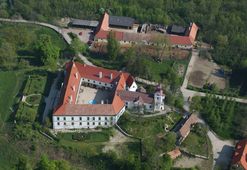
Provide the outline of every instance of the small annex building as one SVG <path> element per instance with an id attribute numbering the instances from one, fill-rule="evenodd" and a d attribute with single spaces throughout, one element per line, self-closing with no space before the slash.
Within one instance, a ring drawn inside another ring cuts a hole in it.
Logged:
<path id="1" fill-rule="evenodd" d="M 61 90 L 58 104 L 54 109 L 52 118 L 53 128 L 58 130 L 69 129 L 91 128 L 102 127 L 109 127 L 114 125 L 125 111 L 126 108 L 129 109 L 135 108 L 135 106 L 146 106 L 146 109 L 150 111 L 159 110 L 164 110 L 164 105 L 163 100 L 165 97 L 162 90 L 156 91 L 153 96 L 144 93 L 136 92 L 138 87 L 134 78 L 129 73 L 92 66 L 75 62 L 70 62 L 66 64 L 64 81 Z M 153 98 L 159 96 L 159 102 Z M 160 108 L 156 107 L 160 105 Z"/>
<path id="2" fill-rule="evenodd" d="M 190 114 L 187 119 L 186 117 L 183 121 L 182 119 L 182 123 L 180 124 L 182 124 L 177 133 L 179 138 L 179 143 L 182 143 L 189 134 L 192 126 L 199 122 L 199 121 L 198 117 L 194 114 Z"/>
<path id="3" fill-rule="evenodd" d="M 240 169 L 247 170 L 247 139 L 243 139 L 245 140 L 241 140 L 236 144 L 234 153 L 232 159 L 232 167 L 236 169 Z"/>
<path id="4" fill-rule="evenodd" d="M 74 27 L 85 28 L 92 29 L 96 29 L 98 26 L 99 22 L 97 21 L 86 20 L 76 19 L 71 19 L 71 23 L 70 21 L 69 26 Z"/>

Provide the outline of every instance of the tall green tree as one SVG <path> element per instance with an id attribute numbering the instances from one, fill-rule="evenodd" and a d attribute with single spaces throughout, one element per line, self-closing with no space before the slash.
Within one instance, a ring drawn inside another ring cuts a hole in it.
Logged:
<path id="1" fill-rule="evenodd" d="M 111 31 L 110 31 L 107 38 L 107 48 L 108 56 L 111 58 L 109 59 L 116 60 L 117 56 L 119 55 L 120 49 L 120 45 L 115 36 L 115 33 Z"/>
<path id="2" fill-rule="evenodd" d="M 53 44 L 49 35 L 43 34 L 39 37 L 36 47 L 37 45 L 37 49 L 40 54 L 43 65 L 55 67 L 57 63 L 57 61 L 59 57 L 60 49 Z"/>
<path id="3" fill-rule="evenodd" d="M 15 65 L 15 61 L 17 58 L 17 56 L 15 48 L 13 45 L 13 44 L 6 42 L 1 42 L 0 47 L 0 67 L 10 68 L 10 67 Z"/>
<path id="4" fill-rule="evenodd" d="M 85 53 L 86 51 L 86 44 L 80 41 L 78 37 L 77 37 L 73 39 L 72 40 L 70 46 L 70 48 L 75 56 L 76 56 L 80 53 Z"/>
<path id="5" fill-rule="evenodd" d="M 27 158 L 23 156 L 24 157 L 20 157 L 17 164 L 15 168 L 17 170 L 32 170 L 31 164 L 30 163 Z"/>

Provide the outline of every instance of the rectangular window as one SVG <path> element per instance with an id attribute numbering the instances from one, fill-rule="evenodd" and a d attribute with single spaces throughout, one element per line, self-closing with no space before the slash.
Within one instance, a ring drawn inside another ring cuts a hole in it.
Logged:
<path id="1" fill-rule="evenodd" d="M 107 122 L 105 122 L 105 125 L 107 125 Z"/>
<path id="2" fill-rule="evenodd" d="M 106 82 L 105 85 L 106 86 L 107 86 Z"/>
<path id="3" fill-rule="evenodd" d="M 74 125 L 74 122 L 72 122 L 72 125 Z"/>
<path id="4" fill-rule="evenodd" d="M 89 117 L 87 117 L 87 120 L 89 120 Z"/>
<path id="5" fill-rule="evenodd" d="M 87 122 L 87 125 L 89 125 L 89 122 Z"/>
<path id="6" fill-rule="evenodd" d="M 95 122 L 93 122 L 93 125 L 95 125 Z"/>
<path id="7" fill-rule="evenodd" d="M 93 120 L 95 120 L 95 117 L 93 117 Z"/>
<path id="8" fill-rule="evenodd" d="M 82 117 L 80 117 L 80 120 L 82 120 Z"/>
<path id="9" fill-rule="evenodd" d="M 107 117 L 105 117 L 105 120 L 107 120 Z"/>
<path id="10" fill-rule="evenodd" d="M 82 125 L 82 122 L 80 122 L 80 125 Z"/>
<path id="11" fill-rule="evenodd" d="M 101 120 L 101 117 L 99 117 L 98 120 Z"/>
<path id="12" fill-rule="evenodd" d="M 66 117 L 64 117 L 64 120 L 66 120 Z"/>
<path id="13" fill-rule="evenodd" d="M 73 120 L 74 120 L 74 117 L 70 118 Z"/>
<path id="14" fill-rule="evenodd" d="M 64 125 L 66 125 L 66 122 L 64 122 Z"/>
<path id="15" fill-rule="evenodd" d="M 60 125 L 59 121 L 58 123 L 57 121 L 57 125 Z"/>
<path id="16" fill-rule="evenodd" d="M 98 83 L 101 84 L 101 82 Z"/>
<path id="17" fill-rule="evenodd" d="M 57 117 L 57 120 L 59 120 L 59 117 Z"/>
<path id="18" fill-rule="evenodd" d="M 99 122 L 99 125 L 101 125 L 101 122 Z"/>

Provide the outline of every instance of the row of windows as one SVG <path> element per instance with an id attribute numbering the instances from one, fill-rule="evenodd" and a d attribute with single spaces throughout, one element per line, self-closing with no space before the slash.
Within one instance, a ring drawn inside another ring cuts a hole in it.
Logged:
<path id="1" fill-rule="evenodd" d="M 58 122 L 60 119 L 60 117 L 57 117 Z M 63 120 L 66 120 L 66 117 L 63 117 Z M 74 117 L 71 117 L 71 120 L 74 120 Z M 82 117 L 79 117 L 79 120 L 82 120 Z M 90 120 L 90 117 L 87 117 L 87 120 Z M 95 117 L 92 117 L 92 120 L 95 120 Z M 101 120 L 101 117 L 98 117 L 98 120 Z M 105 117 L 105 120 L 108 120 L 108 117 Z M 113 120 L 113 117 L 111 117 L 111 120 Z"/>
<path id="2" fill-rule="evenodd" d="M 105 86 L 107 86 L 107 83 L 105 83 L 104 82 Z M 100 85 L 103 84 L 103 83 L 99 82 Z M 113 87 L 112 83 L 110 86 Z M 90 82 L 90 80 L 86 80 L 89 82 Z M 94 80 L 93 83 L 96 83 Z M 83 79 L 84 81 L 84 78 Z"/>
<path id="3" fill-rule="evenodd" d="M 98 122 L 98 125 L 104 125 L 102 124 L 107 125 L 107 122 L 101 124 L 101 122 Z M 96 125 L 95 124 L 97 125 L 97 122 L 92 122 L 92 125 Z M 60 125 L 60 122 L 57 122 L 57 125 Z M 66 122 L 64 122 L 63 125 L 66 125 Z M 74 122 L 72 122 L 71 125 L 74 125 Z M 82 122 L 80 122 L 79 125 L 82 125 Z M 87 125 L 89 125 L 89 122 L 87 122 Z"/>

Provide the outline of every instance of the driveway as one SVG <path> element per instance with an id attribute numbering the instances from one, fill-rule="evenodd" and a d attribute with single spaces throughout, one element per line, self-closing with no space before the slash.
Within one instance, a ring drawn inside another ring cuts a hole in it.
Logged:
<path id="1" fill-rule="evenodd" d="M 222 140 L 217 137 L 212 131 L 208 131 L 208 136 L 211 141 L 213 148 L 213 159 L 214 157 L 213 165 L 221 167 L 222 170 L 228 169 L 228 165 L 230 164 L 232 155 L 234 150 L 234 145 L 233 141 L 227 140 Z"/>

